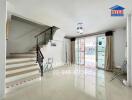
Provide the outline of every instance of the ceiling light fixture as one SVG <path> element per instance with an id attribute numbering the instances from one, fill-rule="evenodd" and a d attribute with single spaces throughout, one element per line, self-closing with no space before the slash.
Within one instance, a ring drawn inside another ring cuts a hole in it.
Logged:
<path id="1" fill-rule="evenodd" d="M 77 33 L 82 34 L 83 32 L 83 23 L 77 23 Z"/>

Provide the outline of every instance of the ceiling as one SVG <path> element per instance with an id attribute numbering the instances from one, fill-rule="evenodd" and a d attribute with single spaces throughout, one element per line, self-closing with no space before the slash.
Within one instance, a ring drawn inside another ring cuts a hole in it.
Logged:
<path id="1" fill-rule="evenodd" d="M 73 36 L 78 35 L 76 32 L 77 23 L 82 22 L 83 24 L 84 30 L 84 34 L 86 34 L 98 32 L 106 30 L 114 29 L 124 27 L 126 26 L 126 16 L 128 13 L 132 13 L 132 0 L 7 0 L 8 2 L 8 10 L 15 13 L 38 22 L 51 26 L 56 26 L 63 30 L 66 34 L 68 36 Z M 111 12 L 109 8 L 116 5 L 119 5 L 124 7 L 125 9 L 125 16 L 123 17 L 111 17 L 110 12 L 111 14 Z"/>

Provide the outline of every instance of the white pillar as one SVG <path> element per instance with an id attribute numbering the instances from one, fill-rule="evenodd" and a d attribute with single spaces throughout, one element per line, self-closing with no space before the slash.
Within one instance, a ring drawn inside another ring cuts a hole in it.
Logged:
<path id="1" fill-rule="evenodd" d="M 127 82 L 128 86 L 132 86 L 132 56 L 131 58 L 132 54 L 132 34 L 131 30 L 132 26 L 132 18 L 131 14 L 128 14 L 127 17 Z"/>
<path id="2" fill-rule="evenodd" d="M 5 66 L 6 62 L 5 64 L 6 60 L 6 0 L 0 0 L 0 98 L 2 98 L 4 96 L 5 92 Z"/>

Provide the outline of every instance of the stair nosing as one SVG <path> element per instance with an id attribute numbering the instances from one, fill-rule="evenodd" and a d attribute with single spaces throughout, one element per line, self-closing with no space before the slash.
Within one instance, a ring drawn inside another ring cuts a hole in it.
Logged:
<path id="1" fill-rule="evenodd" d="M 35 63 L 37 64 L 32 64 L 21 66 L 17 67 L 13 67 L 9 68 L 7 66 L 6 71 L 16 70 L 17 69 L 22 69 L 28 67 L 37 66 L 39 64 Z"/>
<path id="2" fill-rule="evenodd" d="M 39 70 L 39 68 L 35 68 L 33 69 L 27 70 L 19 72 L 17 72 L 12 74 L 8 74 L 7 73 L 6 78 L 12 77 L 19 75 L 20 75 L 31 72 Z M 18 75 L 16 75 L 16 74 L 17 74 Z"/>
<path id="3" fill-rule="evenodd" d="M 17 61 L 7 62 L 6 65 L 18 64 L 22 63 L 33 62 L 37 60 L 30 59 L 32 60 L 27 60 Z"/>
<path id="4" fill-rule="evenodd" d="M 32 75 L 29 76 L 24 78 L 15 80 L 16 81 L 7 82 L 6 85 L 11 84 L 11 83 L 23 80 L 27 79 L 31 77 L 38 76 L 40 76 L 39 72 L 38 74 Z"/>
<path id="5" fill-rule="evenodd" d="M 29 51 L 29 52 L 17 53 L 9 53 L 12 54 L 36 54 L 34 53 L 33 53 Z"/>
<path id="6" fill-rule="evenodd" d="M 12 60 L 14 58 L 15 60 L 15 58 L 19 59 L 24 58 L 36 58 L 36 56 L 11 56 Z"/>

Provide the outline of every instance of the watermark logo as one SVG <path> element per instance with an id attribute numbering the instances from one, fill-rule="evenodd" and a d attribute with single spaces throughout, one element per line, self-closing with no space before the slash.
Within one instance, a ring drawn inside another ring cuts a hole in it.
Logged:
<path id="1" fill-rule="evenodd" d="M 125 8 L 121 6 L 117 5 L 114 6 L 110 8 L 111 10 L 111 16 L 124 16 L 124 10 Z"/>

